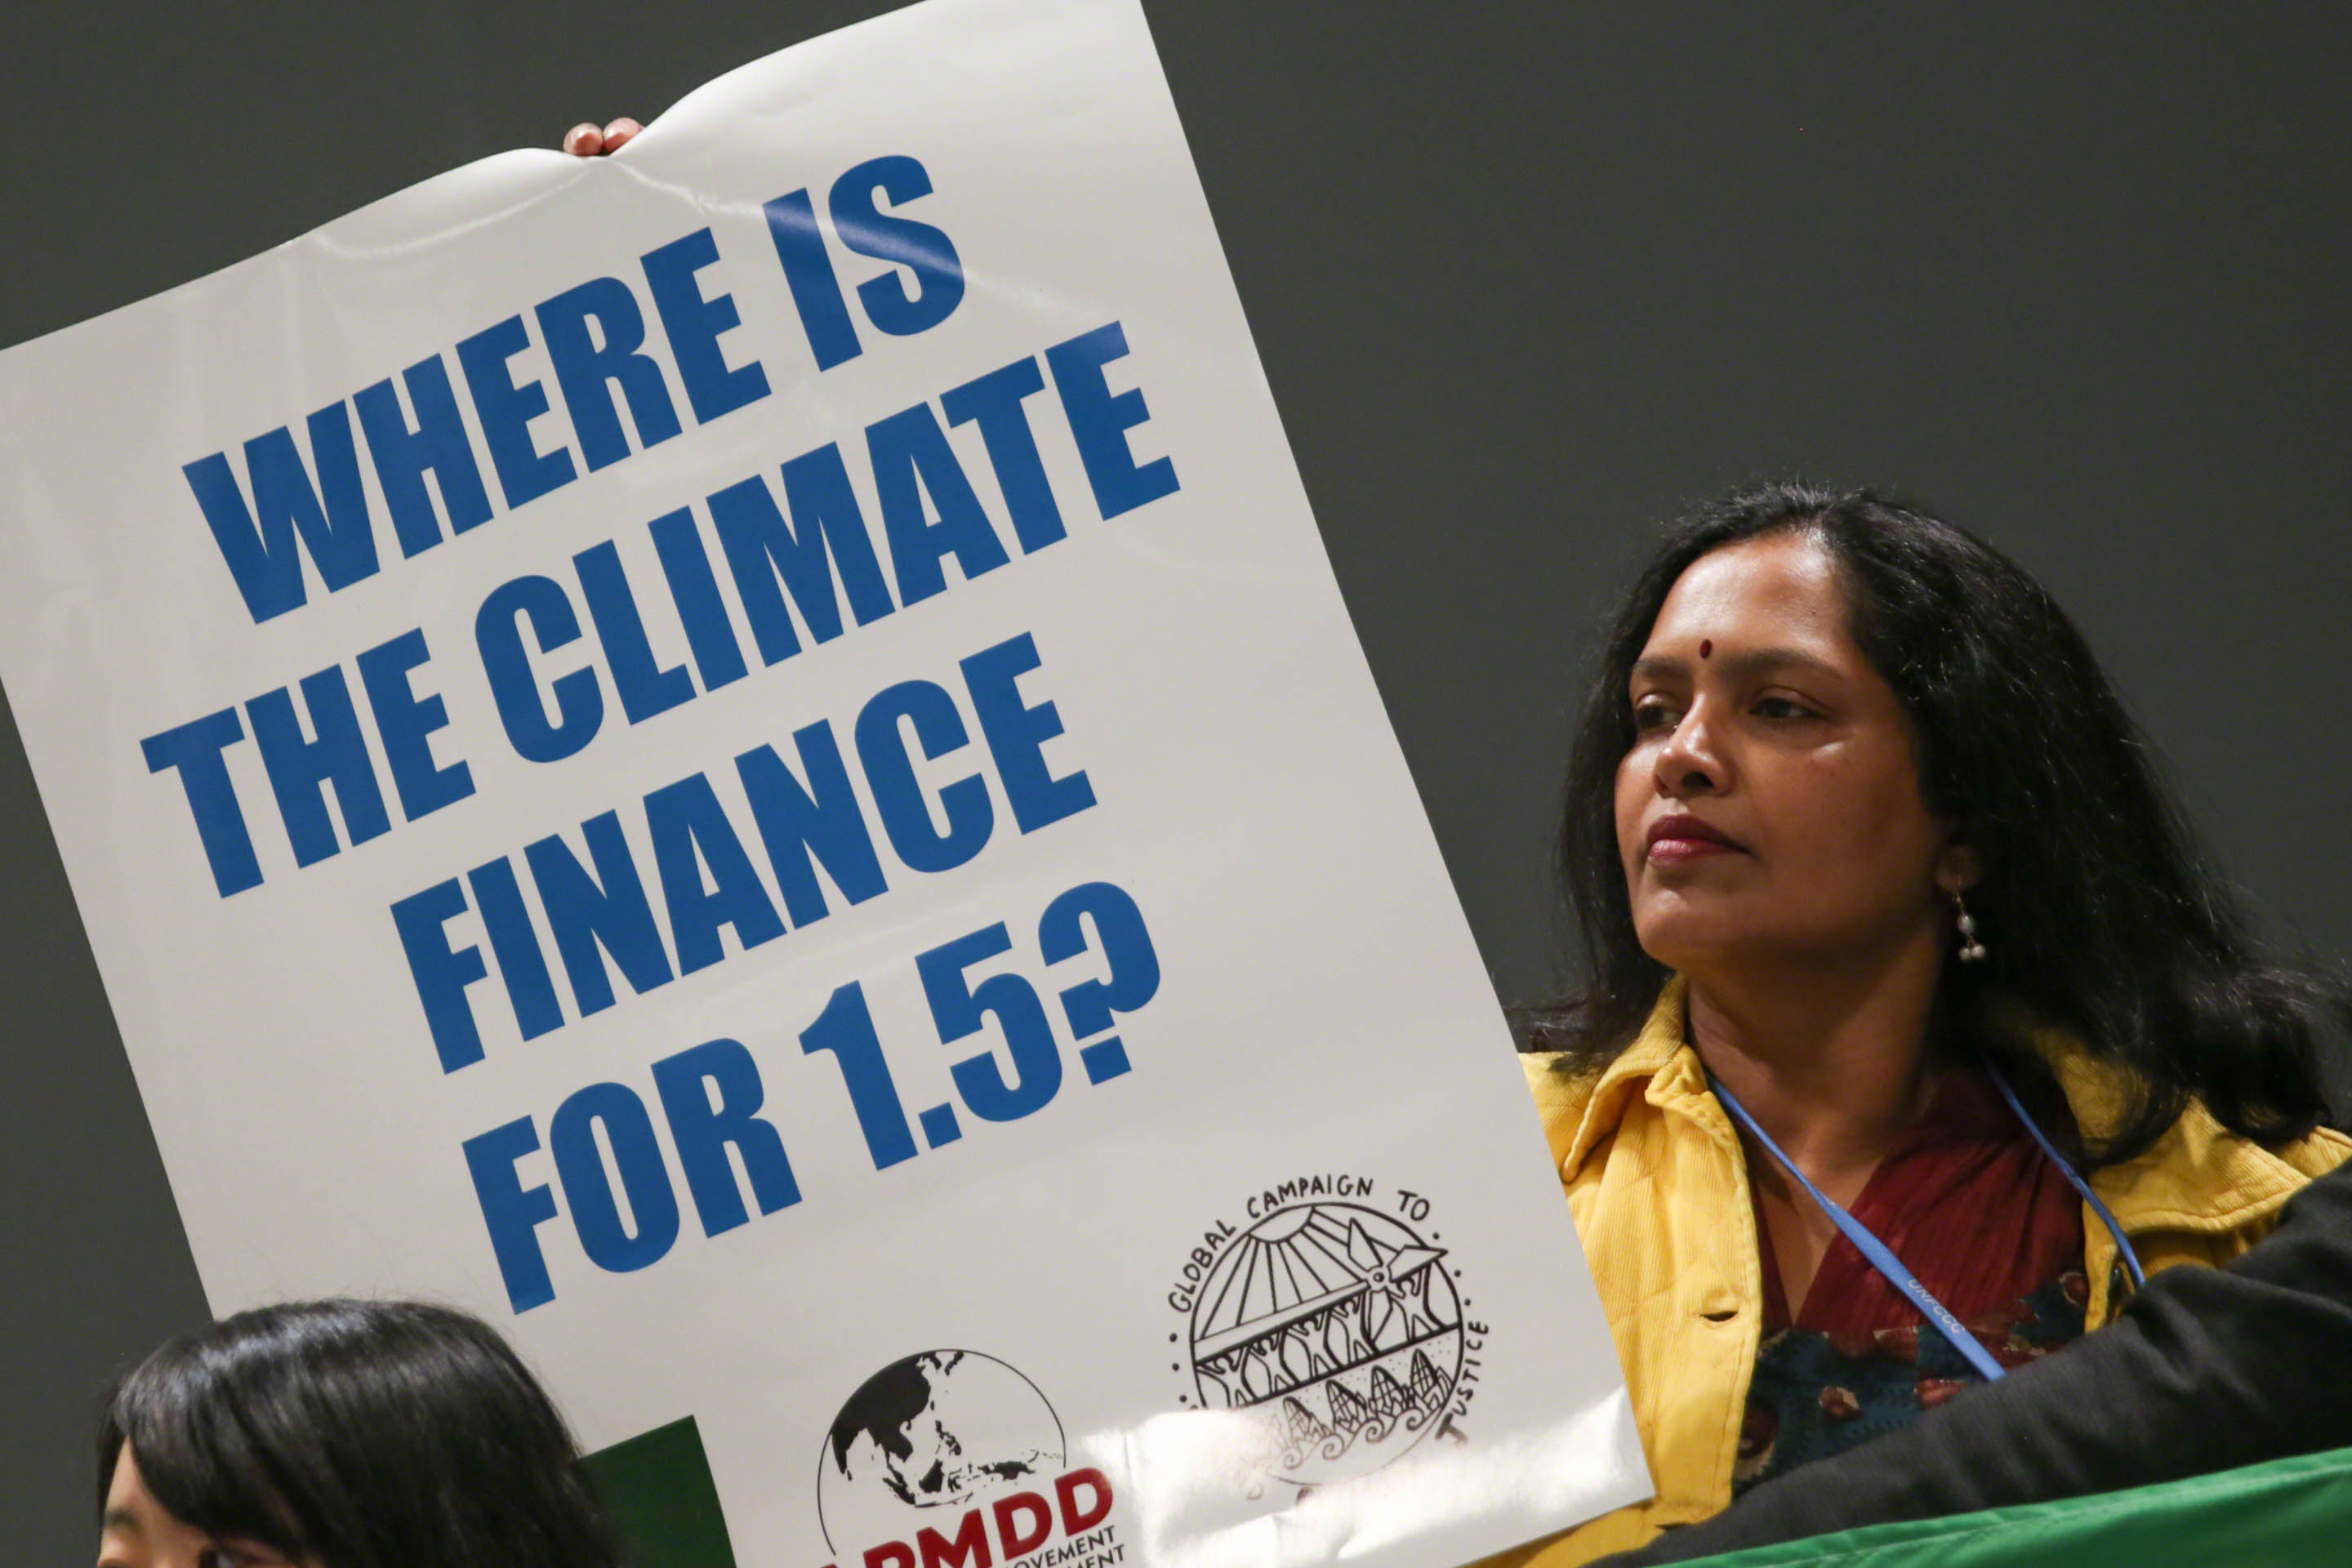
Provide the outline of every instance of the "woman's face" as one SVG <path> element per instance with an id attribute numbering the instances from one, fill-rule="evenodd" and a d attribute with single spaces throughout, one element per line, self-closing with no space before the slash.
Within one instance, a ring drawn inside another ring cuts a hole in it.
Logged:
<path id="1" fill-rule="evenodd" d="M 1643 949 L 1659 961 L 1703 978 L 1709 967 L 1764 961 L 1807 964 L 1866 963 L 1942 935 L 1948 892 L 1972 879 L 1973 865 L 1924 804 L 1908 720 L 1898 700 L 1848 634 L 1845 595 L 1832 557 L 1808 532 L 1787 532 L 1723 547 L 1685 569 L 1663 604 L 1629 683 L 1635 737 L 1616 774 L 1616 826 L 1636 931 Z"/>
<path id="2" fill-rule="evenodd" d="M 218 1537 L 195 1529 L 166 1511 L 146 1489 L 130 1445 L 125 1442 L 117 1459 L 102 1517 L 98 1568 L 306 1568 L 301 1563 L 257 1541 L 240 1537 Z"/>

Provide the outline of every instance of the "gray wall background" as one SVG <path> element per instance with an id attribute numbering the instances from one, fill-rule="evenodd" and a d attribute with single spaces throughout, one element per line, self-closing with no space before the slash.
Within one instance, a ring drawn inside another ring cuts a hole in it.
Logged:
<path id="1" fill-rule="evenodd" d="M 1333 0 L 1146 0 L 1211 204 L 1346 596 L 1499 993 L 1525 998 L 1557 979 L 1546 840 L 1570 709 L 1602 614 L 1661 517 L 1738 480 L 1791 474 L 1904 487 L 2016 553 L 2075 612 L 2162 751 L 2218 855 L 2274 930 L 2336 956 L 2352 945 L 2352 816 L 2340 798 L 2347 758 L 2352 300 L 2352 11 L 2277 5 L 1472 5 Z M 14 343 L 202 275 L 446 167 L 624 110 L 645 118 L 732 65 L 890 6 L 839 0 L 622 6 L 419 0 L 396 7 L 19 0 L 0 17 L 0 344 Z M 89 1562 L 89 1420 L 107 1373 L 205 1310 L 144 1117 L 11 721 L 0 720 L 0 1515 L 17 1562 Z M 268 1126 L 219 1130 L 267 1162 Z"/>

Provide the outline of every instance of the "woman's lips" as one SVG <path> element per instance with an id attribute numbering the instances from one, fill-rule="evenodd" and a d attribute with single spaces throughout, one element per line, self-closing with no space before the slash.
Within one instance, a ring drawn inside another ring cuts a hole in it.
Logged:
<path id="1" fill-rule="evenodd" d="M 1680 815 L 1662 818 L 1651 826 L 1646 836 L 1645 854 L 1651 861 L 1660 863 L 1685 862 L 1713 856 L 1745 852 L 1743 847 L 1728 837 L 1696 816 Z"/>

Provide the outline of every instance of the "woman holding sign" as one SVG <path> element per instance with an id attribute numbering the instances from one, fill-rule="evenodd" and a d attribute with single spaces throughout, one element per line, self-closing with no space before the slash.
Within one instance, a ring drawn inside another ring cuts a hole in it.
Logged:
<path id="1" fill-rule="evenodd" d="M 2289 1194 L 2352 1150 L 2323 1131 L 2312 1033 L 2324 988 L 2256 955 L 2222 891 L 2197 868 L 2116 700 L 2066 618 L 2015 565 L 1963 532 L 1875 498 L 1780 488 L 1728 500 L 1675 535 L 1634 590 L 1587 714 L 1572 775 L 1563 858 L 1591 945 L 1591 993 L 1536 1022 L 1530 1077 L 1622 1357 L 1659 1497 L 1576 1532 L 1538 1559 L 1564 1564 L 1719 1511 L 1744 1487 L 1847 1447 L 2105 1323 L 2145 1268 L 2229 1259 L 2268 1229 Z M 585 154 L 625 139 L 625 127 L 580 127 L 567 145 Z"/>
<path id="2" fill-rule="evenodd" d="M 1756 1482 L 1847 1448 L 2105 1323 L 2147 1270 L 2229 1260 L 2270 1230 L 2289 1195 L 2352 1154 L 2352 1141 L 2323 1128 L 2315 1026 L 2341 993 L 2258 952 L 2224 888 L 2198 864 L 2130 722 L 2070 620 L 2019 567 L 1969 533 L 1874 496 L 1779 486 L 1727 500 L 1675 531 L 1640 578 L 1618 622 L 1580 726 L 1570 776 L 1560 861 L 1585 933 L 1591 988 L 1575 1003 L 1530 1016 L 1528 1073 L 1617 1340 L 1658 1495 L 1514 1558 L 1560 1568 L 1715 1513 Z"/>

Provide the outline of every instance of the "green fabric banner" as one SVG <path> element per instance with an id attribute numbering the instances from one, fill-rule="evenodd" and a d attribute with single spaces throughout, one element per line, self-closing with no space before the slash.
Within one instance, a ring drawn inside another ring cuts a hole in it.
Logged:
<path id="1" fill-rule="evenodd" d="M 729 1532 L 697 1424 L 690 1415 L 584 1457 L 586 1468 L 620 1535 L 628 1568 L 737 1568 Z"/>
<path id="2" fill-rule="evenodd" d="M 2174 1563 L 2228 1564 L 2231 1568 L 2304 1568 L 2352 1557 L 2352 1448 L 2300 1457 L 2149 1488 L 1934 1520 L 1875 1526 L 1712 1557 L 1692 1568 L 1792 1568 L 1799 1564 L 1856 1568 L 2143 1568 Z"/>

